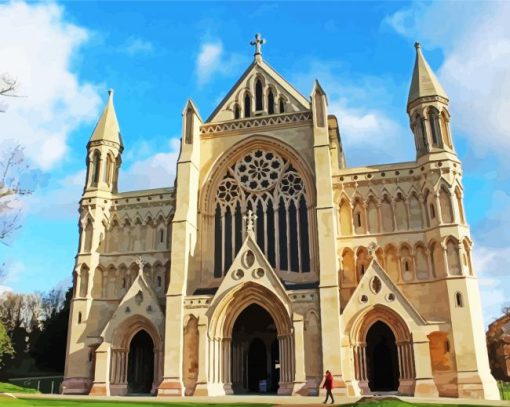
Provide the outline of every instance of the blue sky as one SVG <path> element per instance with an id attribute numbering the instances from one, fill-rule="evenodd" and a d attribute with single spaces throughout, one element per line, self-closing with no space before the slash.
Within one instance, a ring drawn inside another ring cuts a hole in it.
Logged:
<path id="1" fill-rule="evenodd" d="M 324 2 L 244 2 L 240 3 L 108 2 L 84 2 L 47 3 L 0 2 L 0 38 L 0 72 L 8 72 L 19 79 L 22 98 L 9 99 L 7 112 L 0 116 L 0 143 L 22 143 L 29 163 L 39 171 L 39 185 L 34 194 L 24 202 L 24 225 L 8 245 L 0 247 L 0 258 L 10 271 L 4 285 L 18 291 L 45 290 L 70 279 L 77 247 L 77 206 L 84 180 L 85 146 L 107 97 L 107 88 L 115 89 L 115 105 L 125 145 L 120 183 L 121 191 L 173 185 L 182 110 L 187 99 L 191 96 L 205 119 L 252 60 L 253 51 L 249 44 L 257 31 L 268 41 L 263 48 L 264 58 L 306 96 L 317 77 L 328 94 L 330 111 L 339 117 L 348 166 L 414 160 L 414 147 L 405 108 L 414 57 L 414 40 L 421 41 L 427 58 L 450 97 L 455 146 L 464 165 L 465 207 L 475 243 L 474 263 L 480 279 L 486 323 L 497 316 L 510 291 L 510 185 L 509 174 L 510 125 L 508 121 L 510 85 L 510 4 L 494 2 Z"/>

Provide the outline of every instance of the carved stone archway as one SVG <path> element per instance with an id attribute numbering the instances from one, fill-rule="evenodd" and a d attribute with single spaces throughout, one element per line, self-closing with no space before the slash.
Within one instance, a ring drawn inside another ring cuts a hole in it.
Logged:
<path id="1" fill-rule="evenodd" d="M 142 315 L 133 315 L 120 323 L 112 332 L 111 341 L 110 374 L 109 378 L 111 395 L 125 395 L 128 391 L 128 355 L 131 342 L 139 332 L 144 331 L 150 336 L 154 345 L 154 368 L 153 381 L 151 393 L 154 393 L 162 378 L 163 348 L 161 336 L 157 329 L 152 322 Z"/>
<path id="2" fill-rule="evenodd" d="M 295 374 L 294 357 L 294 339 L 291 319 L 289 309 L 282 302 L 279 297 L 265 287 L 256 283 L 249 282 L 240 285 L 229 291 L 218 303 L 211 313 L 209 321 L 208 340 L 209 344 L 208 353 L 208 391 L 210 395 L 232 394 L 232 368 L 233 362 L 232 357 L 237 357 L 235 352 L 232 352 L 232 337 L 234 325 L 240 314 L 249 306 L 255 304 L 264 309 L 272 318 L 276 328 L 279 348 L 280 362 L 280 378 L 278 394 L 292 394 Z"/>
<path id="3" fill-rule="evenodd" d="M 352 325 L 350 329 L 350 333 L 353 352 L 354 368 L 354 378 L 357 382 L 362 394 L 370 394 L 367 359 L 367 335 L 370 329 L 375 323 L 380 322 L 384 323 L 393 333 L 398 354 L 398 360 L 399 380 L 398 393 L 411 396 L 414 392 L 416 373 L 412 337 L 411 333 L 405 321 L 396 312 L 385 306 L 381 305 L 376 305 L 366 312 L 360 315 Z"/>

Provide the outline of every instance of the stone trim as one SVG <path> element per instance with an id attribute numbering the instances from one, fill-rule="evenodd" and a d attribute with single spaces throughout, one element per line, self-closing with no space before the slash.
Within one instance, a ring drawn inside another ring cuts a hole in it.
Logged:
<path id="1" fill-rule="evenodd" d="M 280 126 L 290 124 L 294 127 L 299 123 L 312 125 L 312 112 L 295 112 L 284 114 L 256 117 L 234 120 L 222 123 L 206 124 L 200 127 L 200 133 L 203 137 L 216 135 L 232 131 L 242 132 L 251 131 L 255 128 L 274 126 Z"/>

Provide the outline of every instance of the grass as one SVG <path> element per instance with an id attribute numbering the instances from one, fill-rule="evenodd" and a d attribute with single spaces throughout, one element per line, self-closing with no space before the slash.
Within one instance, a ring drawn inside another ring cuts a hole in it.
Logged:
<path id="1" fill-rule="evenodd" d="M 30 388 L 21 387 L 10 383 L 0 382 L 0 393 L 29 393 L 33 394 L 34 393 L 38 393 L 36 389 Z"/>
<path id="2" fill-rule="evenodd" d="M 0 395 L 0 406 L 4 407 L 85 407 L 163 407 L 170 404 L 173 407 L 203 407 L 207 406 L 228 407 L 234 407 L 234 404 L 194 403 L 184 403 L 138 402 L 113 401 L 83 400 L 63 400 L 35 399 L 25 398 L 21 399 L 3 398 Z M 246 404 L 238 404 L 244 407 L 258 407 L 271 406 L 267 404 Z"/>
<path id="3" fill-rule="evenodd" d="M 109 401 L 95 400 L 69 400 L 33 399 L 28 395 L 21 399 L 13 399 L 0 396 L 0 406 L 4 407 L 162 407 L 170 404 L 174 407 L 203 407 L 207 406 L 224 407 L 234 407 L 236 404 L 200 403 L 178 403 L 172 402 L 166 403 L 144 402 Z M 476 407 L 474 406 L 465 406 L 461 404 L 434 404 L 412 403 L 400 401 L 401 400 L 372 400 L 359 403 L 346 404 L 344 407 L 429 407 L 433 406 L 438 407 Z M 244 407 L 257 407 L 270 406 L 267 404 L 250 404 L 238 403 Z"/>

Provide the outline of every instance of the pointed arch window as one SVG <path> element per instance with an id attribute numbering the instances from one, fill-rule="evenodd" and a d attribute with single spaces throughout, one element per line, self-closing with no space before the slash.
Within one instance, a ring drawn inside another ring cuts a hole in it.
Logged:
<path id="1" fill-rule="evenodd" d="M 274 114 L 275 112 L 275 104 L 274 95 L 272 89 L 269 89 L 268 94 L 268 114 Z"/>
<path id="2" fill-rule="evenodd" d="M 255 111 L 259 111 L 263 110 L 263 91 L 262 82 L 259 80 L 256 81 L 255 92 Z"/>
<path id="3" fill-rule="evenodd" d="M 244 116 L 247 118 L 249 118 L 251 114 L 251 98 L 249 94 L 247 92 L 244 99 Z"/>
<path id="4" fill-rule="evenodd" d="M 100 155 L 99 151 L 96 150 L 93 155 L 92 166 L 92 180 L 91 184 L 94 186 L 97 186 L 100 176 Z"/>
<path id="5" fill-rule="evenodd" d="M 185 136 L 185 140 L 186 144 L 191 144 L 193 141 L 193 110 L 190 106 L 186 111 L 186 119 Z"/>
<path id="6" fill-rule="evenodd" d="M 114 165 L 114 161 L 111 155 L 109 153 L 107 156 L 105 173 L 104 174 L 104 180 L 107 185 L 110 186 L 112 185 L 112 178 Z"/>
<path id="7" fill-rule="evenodd" d="M 240 108 L 240 107 L 237 103 L 234 107 L 234 117 L 236 120 L 240 118 L 240 113 L 241 115 Z"/>
<path id="8" fill-rule="evenodd" d="M 214 211 L 214 276 L 218 278 L 225 274 L 240 248 L 245 236 L 243 217 L 250 209 L 257 217 L 254 230 L 257 243 L 268 259 L 271 265 L 278 270 L 306 273 L 310 271 L 309 219 L 310 213 L 308 199 L 302 177 L 289 161 L 274 152 L 261 149 L 256 149 L 249 152 L 228 168 L 216 192 Z"/>
<path id="9" fill-rule="evenodd" d="M 431 131 L 432 142 L 433 146 L 438 147 L 442 147 L 441 136 L 441 132 L 439 116 L 439 111 L 433 107 L 429 109 L 429 120 Z"/>
<path id="10" fill-rule="evenodd" d="M 425 119 L 422 117 L 420 117 L 419 120 L 420 127 L 422 140 L 424 145 L 425 150 L 427 150 L 429 146 L 426 129 L 425 123 Z"/>
<path id="11" fill-rule="evenodd" d="M 279 112 L 281 113 L 285 113 L 285 102 L 283 98 L 280 98 L 279 101 Z"/>

